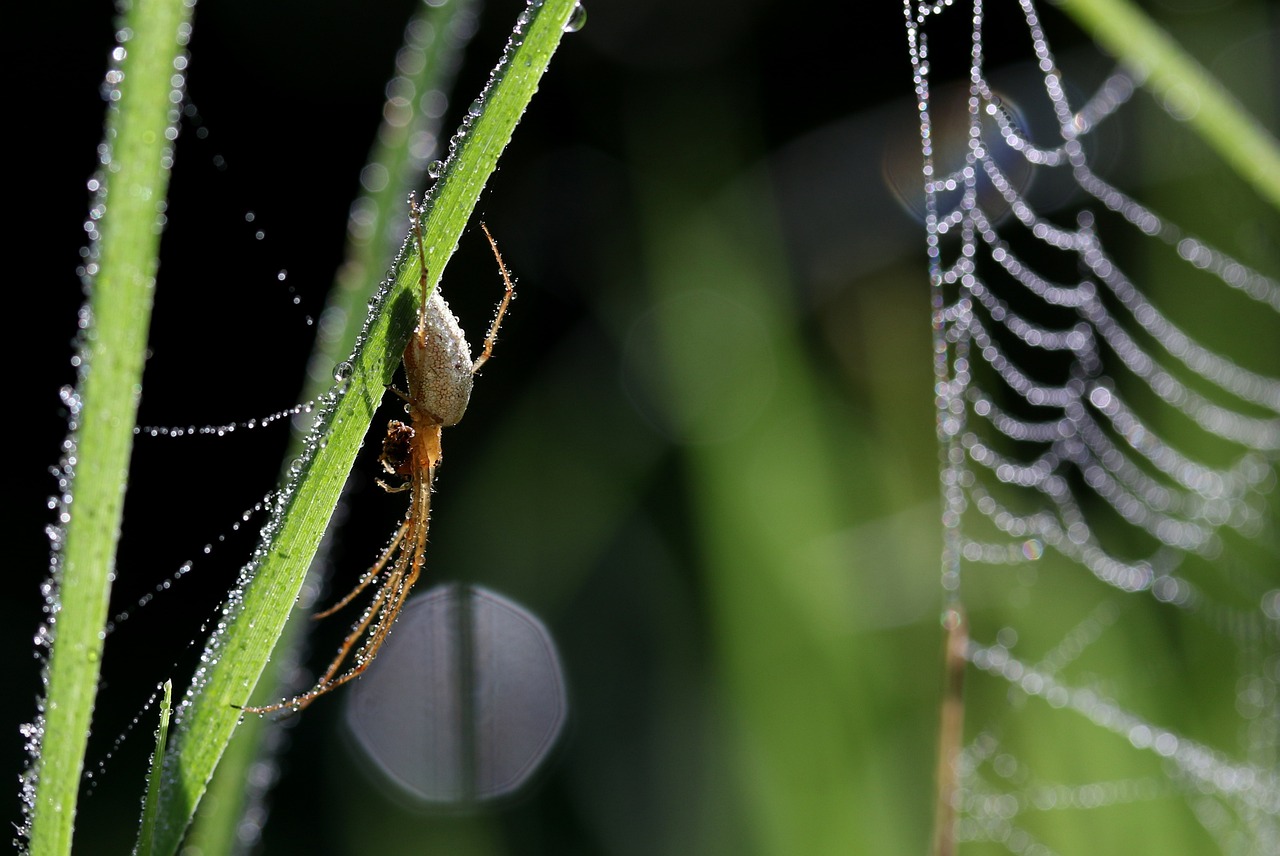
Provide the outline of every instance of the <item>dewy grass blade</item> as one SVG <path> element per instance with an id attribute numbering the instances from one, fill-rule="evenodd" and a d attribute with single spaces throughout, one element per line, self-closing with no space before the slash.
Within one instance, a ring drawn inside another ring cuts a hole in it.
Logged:
<path id="1" fill-rule="evenodd" d="M 173 745 L 165 761 L 155 853 L 174 853 L 241 714 L 235 707 L 246 704 L 286 621 L 376 407 L 397 367 L 415 319 L 420 261 L 408 247 L 402 253 L 395 282 L 371 314 L 351 362 L 353 372 L 331 406 L 321 413 L 307 452 L 297 462 L 296 477 L 283 489 L 276 514 L 265 529 L 254 562 L 245 570 L 246 586 L 234 592 L 202 658 L 207 666 L 196 677 L 180 706 Z M 575 0 L 546 0 L 523 11 L 503 56 L 455 143 L 441 176 L 429 198 L 430 209 L 425 225 L 432 285 L 438 282 L 486 183 L 547 68 L 575 6 Z"/>
<path id="2" fill-rule="evenodd" d="M 60 467 L 63 484 L 46 612 L 48 627 L 41 634 L 53 643 L 47 668 L 47 693 L 33 731 L 36 741 L 31 768 L 23 779 L 23 798 L 30 824 L 29 847 L 40 855 L 70 852 L 85 748 L 95 700 L 116 545 L 118 537 L 158 261 L 157 254 L 184 80 L 185 54 L 194 0 L 136 0 L 121 24 L 107 84 L 110 101 L 97 197 L 89 219 L 92 250 L 84 265 L 90 293 L 78 345 L 78 388 L 63 395 L 70 412 L 70 429 Z"/>
<path id="3" fill-rule="evenodd" d="M 135 850 L 136 856 L 151 856 L 158 803 L 161 775 L 168 735 L 172 704 L 172 680 L 165 680 L 163 687 L 159 725 L 157 731 L 156 744 L 148 777 L 148 784 L 140 826 L 139 837 Z"/>
<path id="4" fill-rule="evenodd" d="M 343 263 L 339 267 L 309 361 L 311 367 L 300 400 L 317 400 L 326 392 L 336 367 L 353 351 L 368 302 L 379 288 L 388 256 L 396 249 L 407 224 L 405 200 L 410 190 L 421 186 L 427 167 L 426 158 L 411 152 L 411 144 L 423 134 L 440 138 L 441 119 L 421 112 L 422 93 L 452 91 L 454 75 L 474 31 L 478 0 L 453 0 L 440 6 L 423 3 L 405 28 L 405 42 L 397 57 L 410 52 L 420 65 L 417 75 L 402 77 L 398 58 L 396 101 L 388 100 L 366 168 L 388 177 L 380 190 L 364 192 L 353 205 L 367 216 L 362 228 L 349 230 Z M 246 787 L 250 766 L 262 757 L 262 737 L 271 722 L 251 719 L 241 725 L 221 759 L 184 844 L 208 854 L 232 852 L 244 809 L 260 797 L 267 785 Z M 260 691 L 267 695 L 285 695 L 289 688 L 279 686 L 277 675 L 283 651 L 291 650 L 305 634 L 305 622 L 288 623 L 258 683 L 264 687 L 276 686 L 275 691 Z M 286 464 L 303 451 L 304 434 L 298 433 L 286 454 Z M 312 565 L 325 561 L 322 552 Z"/>

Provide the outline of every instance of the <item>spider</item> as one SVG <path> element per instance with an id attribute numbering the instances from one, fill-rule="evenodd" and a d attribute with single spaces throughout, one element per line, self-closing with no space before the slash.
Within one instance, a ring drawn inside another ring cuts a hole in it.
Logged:
<path id="1" fill-rule="evenodd" d="M 298 712 L 323 695 L 357 677 L 368 667 L 384 642 L 409 593 L 421 574 L 428 531 L 432 485 L 442 457 L 441 438 L 443 428 L 459 423 L 466 409 L 476 373 L 491 356 L 498 331 L 515 290 L 495 241 L 488 228 L 481 223 L 506 286 L 485 340 L 482 353 L 473 362 L 464 333 L 437 289 L 429 294 L 421 207 L 410 197 L 411 225 L 422 264 L 420 279 L 421 299 L 417 326 L 403 354 L 408 392 L 387 388 L 405 401 L 410 423 L 390 420 L 379 461 L 387 473 L 405 479 L 397 486 L 378 478 L 378 484 L 389 493 L 410 492 L 409 509 L 387 548 L 351 591 L 331 607 L 312 616 L 317 620 L 326 618 L 349 604 L 376 580 L 380 580 L 375 597 L 343 641 L 332 662 L 313 688 L 292 698 L 274 704 L 241 708 L 248 713 L 264 714 L 286 709 Z"/>

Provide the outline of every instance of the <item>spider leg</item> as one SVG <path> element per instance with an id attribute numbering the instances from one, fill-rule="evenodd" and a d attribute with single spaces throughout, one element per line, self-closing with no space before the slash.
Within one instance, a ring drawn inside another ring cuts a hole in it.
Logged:
<path id="1" fill-rule="evenodd" d="M 395 554 L 395 560 L 385 582 L 379 587 L 377 595 L 356 624 L 347 635 L 325 673 L 311 690 L 284 701 L 264 706 L 247 706 L 241 709 L 250 713 L 263 714 L 291 708 L 295 713 L 304 709 L 314 700 L 345 680 L 335 682 L 333 677 L 347 659 L 353 647 L 365 634 L 375 618 L 381 617 L 375 630 L 375 637 L 384 624 L 388 596 L 398 589 L 411 555 L 405 548 L 404 535 L 411 530 L 412 517 L 408 517 L 397 531 L 392 543 L 384 552 L 379 561 L 350 594 L 333 607 L 316 617 L 323 617 L 332 613 L 350 601 L 378 575 L 391 555 Z M 369 647 L 367 641 L 360 649 L 359 656 L 361 661 L 356 668 L 361 672 L 367 663 L 366 654 Z"/>
<path id="2" fill-rule="evenodd" d="M 272 704 L 258 707 L 247 706 L 241 709 L 248 713 L 263 714 L 288 709 L 295 713 L 304 709 L 317 698 L 332 689 L 332 676 L 346 659 L 353 645 L 364 633 L 376 614 L 381 611 L 385 594 L 385 587 L 375 599 L 358 625 L 348 634 L 334 659 L 323 677 L 312 689 L 293 698 Z"/>
<path id="3" fill-rule="evenodd" d="M 421 525 L 413 526 L 411 534 L 413 545 L 405 549 L 410 558 L 407 564 L 407 574 L 402 574 L 384 607 L 384 614 L 369 640 L 361 650 L 362 660 L 370 659 L 382 645 L 407 597 L 420 576 L 423 567 L 429 519 L 430 485 L 429 480 L 420 492 L 418 506 L 415 510 L 415 523 L 421 520 Z"/>
<path id="4" fill-rule="evenodd" d="M 381 616 L 371 639 L 385 635 L 384 627 L 389 594 L 399 587 L 399 580 L 403 577 L 406 554 L 402 549 L 386 582 L 379 590 L 363 617 L 345 638 L 337 654 L 322 677 L 311 690 L 287 700 L 264 706 L 247 706 L 240 709 L 248 713 L 263 714 L 288 709 L 295 713 L 305 709 L 315 699 L 346 682 L 364 670 L 371 661 L 368 640 L 359 650 L 357 663 L 350 671 L 335 679 L 334 675 L 346 660 L 355 644 L 364 635 L 375 618 Z"/>
<path id="5" fill-rule="evenodd" d="M 314 688 L 303 696 L 317 696 L 326 692 L 326 688 L 346 660 L 355 644 L 364 636 L 373 620 L 385 611 L 386 605 L 386 591 L 385 586 L 379 592 L 375 599 L 357 626 L 352 629 L 345 638 L 341 647 L 324 674 L 319 680 Z M 364 652 L 364 646 L 361 646 L 360 653 Z"/>
<path id="6" fill-rule="evenodd" d="M 409 591 L 419 576 L 423 562 L 421 550 L 415 550 L 408 562 L 397 561 L 395 568 L 362 622 L 348 637 L 326 673 L 313 689 L 287 702 L 263 708 L 244 708 L 249 712 L 259 713 L 288 708 L 300 711 L 317 698 L 356 678 L 366 670 L 387 636 Z M 379 617 L 372 633 L 358 651 L 355 665 L 335 679 L 334 674 L 346 659 L 354 642 L 365 633 L 376 613 Z M 404 575 L 404 564 L 410 565 L 408 577 Z M 402 552 L 401 557 L 409 554 Z"/>
<path id="7" fill-rule="evenodd" d="M 389 545 L 378 560 L 366 573 L 354 588 L 340 600 L 328 608 L 312 615 L 312 620 L 319 620 L 327 617 L 335 613 L 347 605 L 367 587 L 381 572 L 403 538 L 408 528 L 408 521 L 404 521 Z"/>
<path id="8" fill-rule="evenodd" d="M 505 284 L 505 291 L 485 339 L 484 347 L 482 353 L 473 363 L 471 371 L 474 375 L 491 356 L 499 329 L 514 293 L 514 287 L 507 269 L 503 261 L 495 240 L 485 224 L 480 224 L 489 242 Z"/>
<path id="9" fill-rule="evenodd" d="M 347 681 L 366 668 L 383 644 L 410 592 L 420 576 L 423 566 L 429 525 L 431 488 L 435 473 L 435 465 L 428 465 L 425 476 L 419 475 L 423 470 L 416 470 L 413 485 L 415 492 L 406 524 L 410 541 L 404 542 L 393 572 L 381 589 L 379 597 L 387 596 L 381 608 L 381 615 L 368 640 L 362 645 L 358 655 L 359 661 L 352 671 L 331 683 L 330 689 Z"/>

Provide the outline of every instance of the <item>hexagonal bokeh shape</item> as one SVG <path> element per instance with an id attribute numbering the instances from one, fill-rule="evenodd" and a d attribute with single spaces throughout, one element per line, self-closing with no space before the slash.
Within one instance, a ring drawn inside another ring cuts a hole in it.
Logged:
<path id="1" fill-rule="evenodd" d="M 375 769 L 404 795 L 421 804 L 454 807 L 507 797 L 522 788 L 550 753 L 564 725 L 568 708 L 563 671 L 555 645 L 544 625 L 523 607 L 483 587 L 445 584 L 406 604 L 380 653 L 350 692 L 346 716 L 351 735 Z"/>

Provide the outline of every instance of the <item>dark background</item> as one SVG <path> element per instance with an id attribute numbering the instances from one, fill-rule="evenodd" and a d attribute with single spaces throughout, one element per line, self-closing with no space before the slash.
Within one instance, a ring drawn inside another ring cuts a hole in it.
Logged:
<path id="1" fill-rule="evenodd" d="M 731 749 L 739 723 L 722 648 L 719 582 L 705 574 L 709 522 L 690 449 L 716 440 L 666 424 L 630 354 L 657 299 L 646 295 L 656 221 L 747 179 L 780 251 L 785 327 L 801 344 L 839 455 L 839 532 L 881 519 L 897 520 L 911 536 L 888 535 L 896 559 L 859 553 L 869 586 L 891 577 L 897 612 L 861 621 L 847 641 L 880 680 L 851 697 L 848 743 L 832 751 L 871 772 L 849 774 L 866 852 L 920 852 L 927 841 L 939 664 L 934 573 L 936 477 L 923 231 L 884 180 L 884 152 L 916 162 L 910 63 L 898 4 L 593 2 L 584 31 L 567 37 L 478 207 L 519 279 L 519 297 L 462 425 L 449 431 L 432 529 L 433 579 L 472 579 L 509 593 L 541 614 L 561 641 L 574 693 L 574 724 L 537 794 L 505 810 L 477 817 L 416 817 L 380 798 L 345 753 L 336 697 L 290 724 L 263 852 L 478 852 L 555 853 L 785 852 L 750 820 L 769 787 L 804 793 L 806 782 L 753 783 L 751 752 Z M 200 118 L 184 125 L 177 152 L 139 421 L 145 425 L 218 424 L 263 416 L 296 403 L 317 318 L 341 256 L 347 215 L 381 113 L 383 90 L 413 2 L 204 2 L 196 9 L 188 92 Z M 10 161 L 39 186 L 12 190 L 20 224 L 10 245 L 17 394 L 10 582 L 0 622 L 12 668 L 1 722 L 29 720 L 38 690 L 38 663 L 29 656 L 47 564 L 48 476 L 66 427 L 57 388 L 75 380 L 68 360 L 81 291 L 75 272 L 104 107 L 97 93 L 113 41 L 110 3 L 36 9 L 16 90 L 23 131 L 12 137 Z M 140 440 L 135 446 L 112 611 L 126 607 L 192 557 L 197 569 L 109 638 L 89 764 L 102 759 L 158 680 L 183 686 L 207 620 L 253 545 L 253 532 L 232 533 L 205 558 L 198 555 L 276 482 L 287 432 L 265 428 L 222 439 Z M 78 850 L 116 853 L 131 845 L 154 712 L 145 713 L 94 795 L 82 801 Z M 338 591 L 367 564 L 403 509 L 373 486 L 379 418 L 356 468 L 335 556 Z M 451 304 L 476 342 L 500 288 L 486 244 L 473 227 L 444 277 Z M 497 1 L 484 8 L 444 125 L 446 135 L 487 78 L 521 5 Z M 987 33 L 990 65 L 1026 59 L 1025 37 L 997 17 Z M 1076 29 L 1045 9 L 1060 56 L 1083 42 Z M 1076 66 L 1094 83 L 1106 66 L 1087 50 Z M 21 769 L 20 739 L 8 728 L 8 770 Z"/>

